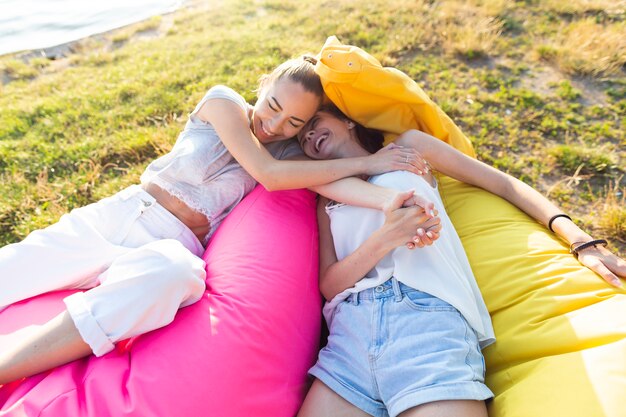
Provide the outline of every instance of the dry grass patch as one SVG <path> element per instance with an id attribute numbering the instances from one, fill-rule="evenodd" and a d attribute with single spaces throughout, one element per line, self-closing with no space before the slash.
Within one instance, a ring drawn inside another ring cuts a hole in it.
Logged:
<path id="1" fill-rule="evenodd" d="M 605 12 L 609 14 L 618 14 L 623 13 L 626 9 L 626 0 L 566 0 L 543 0 L 543 6 L 547 10 L 563 14 L 583 14 L 593 12 Z"/>
<path id="2" fill-rule="evenodd" d="M 154 16 L 146 20 L 136 23 L 129 26 L 125 28 L 114 31 L 110 38 L 113 43 L 122 43 L 127 41 L 135 35 L 139 33 L 147 32 L 152 31 L 156 31 L 160 27 L 162 20 L 162 16 Z"/>
<path id="3" fill-rule="evenodd" d="M 449 56 L 459 56 L 465 58 L 473 58 L 497 54 L 504 25 L 500 18 L 505 12 L 509 4 L 506 0 L 432 1 L 418 0 L 410 2 L 395 0 L 387 1 L 373 0 L 369 6 L 348 2 L 347 18 L 335 33 L 345 42 L 356 44 L 367 49 L 371 52 L 376 52 L 380 36 L 371 28 L 375 28 L 396 33 L 380 48 L 389 51 L 431 51 L 438 54 L 442 51 Z M 375 19 L 370 18 L 376 13 L 367 13 L 367 7 L 388 10 L 382 14 L 378 12 Z"/>
<path id="4" fill-rule="evenodd" d="M 154 16 L 146 20 L 138 23 L 134 26 L 135 32 L 144 32 L 149 31 L 156 30 L 160 27 L 163 20 L 163 16 Z"/>
<path id="5" fill-rule="evenodd" d="M 38 75 L 38 71 L 30 65 L 18 59 L 11 59 L 3 62 L 0 68 L 9 78 L 14 79 L 30 79 L 34 78 Z"/>
<path id="6" fill-rule="evenodd" d="M 623 177 L 621 177 L 612 184 L 605 188 L 604 196 L 599 199 L 594 206 L 595 216 L 594 226 L 602 232 L 604 236 L 611 236 L 611 238 L 619 240 L 622 244 L 626 244 L 626 187 L 619 185 Z"/>
<path id="7" fill-rule="evenodd" d="M 589 75 L 599 77 L 620 75 L 626 62 L 626 22 L 603 25 L 598 23 L 592 18 L 588 18 L 565 25 L 557 35 L 553 43 L 540 46 L 537 50 L 541 58 L 555 62 L 563 72 L 584 75 Z"/>
<path id="8" fill-rule="evenodd" d="M 511 4 L 510 0 L 468 0 L 462 3 L 467 3 L 476 7 L 480 9 L 482 13 L 488 16 L 495 17 L 500 16 L 508 9 Z"/>
<path id="9" fill-rule="evenodd" d="M 444 2 L 434 12 L 439 33 L 442 39 L 442 46 L 447 53 L 460 55 L 470 58 L 491 55 L 496 49 L 497 43 L 503 28 L 503 22 L 492 14 L 496 10 L 492 7 L 482 7 L 463 2 Z"/>

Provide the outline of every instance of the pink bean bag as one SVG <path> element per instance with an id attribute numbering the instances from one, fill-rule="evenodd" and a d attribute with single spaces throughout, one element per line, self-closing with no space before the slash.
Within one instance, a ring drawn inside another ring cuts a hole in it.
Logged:
<path id="1" fill-rule="evenodd" d="M 315 361 L 319 342 L 321 302 L 317 284 L 318 260 L 314 193 L 304 190 L 268 193 L 260 185 L 238 205 L 216 232 L 205 254 L 207 265 L 207 291 L 200 301 L 179 311 L 173 323 L 159 330 L 119 343 L 114 351 L 100 358 L 90 357 L 29 378 L 0 387 L 0 416 L 101 417 L 114 416 L 231 417 L 270 416 L 294 416 L 308 388 L 306 371 Z M 61 299 L 72 292 L 64 291 L 40 296 L 11 306 L 0 314 L 0 350 L 8 332 L 45 321 L 63 309 Z"/>

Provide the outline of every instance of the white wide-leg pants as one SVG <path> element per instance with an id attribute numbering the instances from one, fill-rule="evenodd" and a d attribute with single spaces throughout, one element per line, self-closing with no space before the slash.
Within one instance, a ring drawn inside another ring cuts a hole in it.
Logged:
<path id="1" fill-rule="evenodd" d="M 165 326 L 172 321 L 178 309 L 198 301 L 205 290 L 205 265 L 201 258 L 203 247 L 191 230 L 139 186 L 132 186 L 112 196 L 64 215 L 59 222 L 41 230 L 34 231 L 21 242 L 0 248 L 0 310 L 13 303 L 46 292 L 64 289 L 87 289 L 63 299 L 79 333 L 97 357 L 112 350 L 115 342 Z"/>

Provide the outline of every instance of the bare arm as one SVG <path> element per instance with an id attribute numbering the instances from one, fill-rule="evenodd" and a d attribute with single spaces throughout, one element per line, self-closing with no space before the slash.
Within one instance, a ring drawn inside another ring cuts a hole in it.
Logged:
<path id="1" fill-rule="evenodd" d="M 386 210 L 391 201 L 399 194 L 399 191 L 393 189 L 378 186 L 356 177 L 349 177 L 327 184 L 309 187 L 313 191 L 331 200 L 360 207 L 365 207 L 380 210 Z M 407 200 L 412 195 L 412 191 L 405 192 Z"/>
<path id="2" fill-rule="evenodd" d="M 415 148 L 432 165 L 433 169 L 458 180 L 480 187 L 504 198 L 546 226 L 551 217 L 562 212 L 559 208 L 534 189 L 521 181 L 488 165 L 463 154 L 447 144 L 420 131 L 412 130 L 400 136 L 397 141 L 402 146 Z M 618 277 L 626 278 L 626 262 L 602 247 L 592 248 L 580 252 L 579 261 L 597 273 L 613 285 L 622 286 Z M 569 244 L 576 242 L 586 242 L 593 240 L 591 236 L 582 230 L 574 223 L 564 218 L 557 218 L 552 225 L 556 233 Z"/>
<path id="3" fill-rule="evenodd" d="M 340 261 L 337 259 L 330 227 L 330 220 L 325 210 L 328 200 L 321 197 L 318 206 L 318 222 L 320 241 L 320 290 L 326 299 L 330 300 L 342 291 L 353 286 L 362 278 L 388 253 L 395 248 L 403 245 L 413 236 L 414 230 L 420 227 L 437 233 L 440 229 L 440 218 L 432 218 L 420 212 L 420 208 L 414 206 L 406 208 L 400 208 L 403 200 L 398 198 L 391 204 L 389 210 L 385 212 L 386 220 L 383 226 L 372 234 L 352 253 Z"/>
<path id="4" fill-rule="evenodd" d="M 375 159 L 371 156 L 338 160 L 316 161 L 283 161 L 275 160 L 272 156 L 251 132 L 247 115 L 237 104 L 225 99 L 212 99 L 205 102 L 197 114 L 203 120 L 211 124 L 228 150 L 244 169 L 269 190 L 304 188 L 332 182 L 345 177 L 362 174 L 371 175 L 395 169 L 397 165 L 405 160 L 405 155 L 413 150 L 395 150 L 391 153 Z"/>
<path id="5" fill-rule="evenodd" d="M 391 188 L 381 187 L 370 183 L 360 178 L 351 177 L 345 178 L 331 183 L 308 187 L 313 191 L 330 199 L 339 202 L 356 206 L 376 209 L 384 211 L 388 210 L 389 205 L 401 194 L 406 195 L 405 202 L 405 206 L 417 204 L 424 208 L 428 214 L 434 207 L 432 203 L 422 199 L 418 196 L 411 200 L 410 199 L 414 195 L 408 190 L 399 191 Z M 424 172 L 428 173 L 428 167 L 420 154 L 416 152 L 410 156 L 410 164 L 406 164 L 401 168 L 406 170 L 410 165 L 410 171 L 420 175 Z M 378 153 L 383 153 L 398 146 L 399 145 L 392 144 L 380 150 Z M 308 159 L 304 154 L 301 158 Z"/>

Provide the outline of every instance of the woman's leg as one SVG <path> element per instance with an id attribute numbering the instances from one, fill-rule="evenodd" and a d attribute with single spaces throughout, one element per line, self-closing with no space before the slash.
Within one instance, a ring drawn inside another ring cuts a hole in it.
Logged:
<path id="1" fill-rule="evenodd" d="M 21 242 L 0 248 L 0 311 L 14 303 L 50 291 L 66 289 L 91 288 L 98 284 L 98 275 L 107 268 L 115 257 L 123 253 L 120 248 L 110 243 L 105 233 L 110 229 L 113 233 L 119 229 L 111 225 L 109 209 L 108 199 L 76 210 L 65 215 L 56 223 L 44 229 L 34 231 Z M 10 334 L 0 336 L 0 384 L 34 374 L 92 353 L 89 345 L 83 341 L 67 311 L 42 325 L 28 326 Z"/>
<path id="2" fill-rule="evenodd" d="M 350 403 L 337 394 L 316 378 L 306 397 L 297 417 L 367 417 L 371 416 Z"/>
<path id="3" fill-rule="evenodd" d="M 195 236 L 166 210 L 156 205 L 153 198 L 138 188 L 131 187 L 110 198 L 74 211 L 50 227 L 33 233 L 21 243 L 0 249 L 0 305 L 7 304 L 45 292 L 60 289 L 97 287 L 65 298 L 67 311 L 44 325 L 31 328 L 3 338 L 16 338 L 21 342 L 8 344 L 0 356 L 0 378 L 7 380 L 9 369 L 30 369 L 43 370 L 92 353 L 100 356 L 112 350 L 115 342 L 164 326 L 171 322 L 178 309 L 199 300 L 205 289 L 204 262 L 197 256 L 202 248 Z M 159 239 L 165 235 L 181 238 L 188 247 L 173 239 Z M 185 240 L 190 233 L 194 243 Z"/>
<path id="4" fill-rule="evenodd" d="M 0 351 L 0 384 L 38 373 L 83 357 L 93 353 L 100 357 L 113 349 L 115 342 L 165 326 L 171 322 L 179 308 L 193 303 L 200 299 L 205 289 L 205 277 L 204 262 L 173 239 L 153 242 L 135 249 L 115 260 L 107 271 L 100 276 L 101 285 L 87 291 L 75 293 L 64 300 L 68 309 L 42 326 L 33 326 L 3 337 L 2 344 L 8 346 Z"/>
<path id="5" fill-rule="evenodd" d="M 399 417 L 448 417 L 452 416 L 459 417 L 488 417 L 486 406 L 484 401 L 465 400 L 454 400 L 452 401 L 440 401 L 424 404 L 407 410 L 399 415 Z"/>
<path id="6" fill-rule="evenodd" d="M 40 326 L 24 328 L 10 335 L 2 336 L 5 340 L 2 342 L 8 347 L 0 351 L 0 385 L 42 372 L 55 367 L 91 354 L 91 349 L 88 344 L 83 341 L 69 314 L 65 311 L 46 323 Z"/>
<path id="7" fill-rule="evenodd" d="M 99 277 L 100 285 L 87 291 L 75 293 L 64 300 L 68 310 L 83 340 L 89 344 L 95 356 L 101 356 L 113 349 L 116 342 L 160 328 L 172 322 L 179 308 L 195 303 L 203 296 L 205 288 L 205 262 L 193 254 L 178 241 L 171 238 L 152 242 L 129 251 L 115 260 L 107 270 Z"/>
<path id="8" fill-rule="evenodd" d="M 115 211 L 115 206 L 107 202 L 111 200 L 105 200 L 75 210 L 61 217 L 59 221 L 46 228 L 32 232 L 23 241 L 0 248 L 0 310 L 13 303 L 47 292 L 65 289 L 90 288 L 97 285 L 97 276 L 106 269 L 112 260 L 121 253 L 118 247 L 110 243 L 111 236 L 120 228 L 120 219 L 114 218 L 125 215 Z"/>

